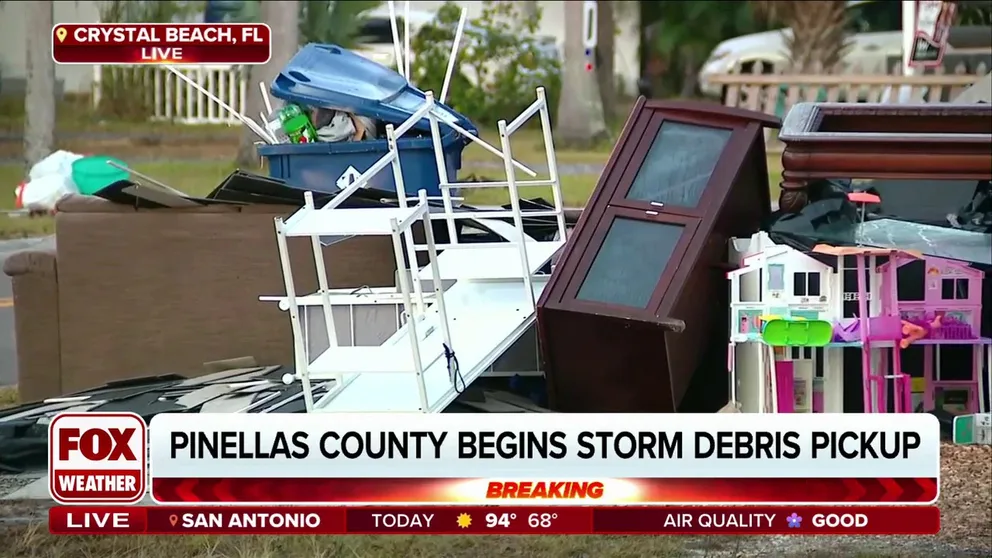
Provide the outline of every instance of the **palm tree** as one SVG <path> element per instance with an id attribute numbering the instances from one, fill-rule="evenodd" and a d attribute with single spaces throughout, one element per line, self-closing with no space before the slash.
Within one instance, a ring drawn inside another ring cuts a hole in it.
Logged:
<path id="1" fill-rule="evenodd" d="M 564 4 L 565 37 L 562 88 L 555 127 L 559 146 L 587 146 L 595 143 L 606 137 L 607 133 L 602 102 L 595 71 L 588 71 L 586 65 L 587 59 L 583 42 L 583 2 L 571 1 Z"/>
<path id="2" fill-rule="evenodd" d="M 614 62 L 615 54 L 616 23 L 615 18 L 615 3 L 611 0 L 599 0 L 597 4 L 597 28 L 598 32 L 596 52 L 596 70 L 598 81 L 598 86 L 604 109 L 604 114 L 608 124 L 612 124 L 617 115 L 617 99 L 615 66 Z"/>
<path id="3" fill-rule="evenodd" d="M 34 1 L 25 7 L 27 11 L 26 31 L 27 43 L 27 74 L 25 98 L 25 112 L 24 149 L 26 166 L 29 168 L 52 152 L 54 145 L 56 102 L 55 79 L 55 65 L 52 54 L 53 1 Z"/>
<path id="4" fill-rule="evenodd" d="M 839 68 L 849 47 L 846 35 L 846 14 L 847 2 L 840 0 L 814 0 L 792 1 L 761 0 L 752 2 L 756 12 L 761 16 L 787 26 L 792 31 L 784 33 L 785 43 L 789 51 L 790 71 L 797 73 L 831 73 Z"/>

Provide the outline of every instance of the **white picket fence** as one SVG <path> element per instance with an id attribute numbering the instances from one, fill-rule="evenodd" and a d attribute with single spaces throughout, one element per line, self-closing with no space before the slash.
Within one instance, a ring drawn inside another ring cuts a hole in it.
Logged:
<path id="1" fill-rule="evenodd" d="M 128 73 L 127 77 L 140 83 L 147 92 L 153 111 L 149 118 L 193 125 L 200 124 L 241 124 L 217 103 L 207 98 L 163 67 L 151 65 L 102 67 L 98 65 L 94 67 L 92 101 L 94 108 L 99 107 L 103 96 L 105 69 L 119 76 Z M 230 106 L 244 115 L 249 84 L 245 68 L 241 66 L 221 65 L 191 65 L 175 67 Z"/>

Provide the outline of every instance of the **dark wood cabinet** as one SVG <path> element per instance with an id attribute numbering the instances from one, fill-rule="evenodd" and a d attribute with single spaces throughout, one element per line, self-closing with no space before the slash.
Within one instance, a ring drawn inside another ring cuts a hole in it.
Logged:
<path id="1" fill-rule="evenodd" d="M 675 412 L 705 352 L 726 351 L 726 296 L 725 265 L 728 238 L 751 235 L 771 213 L 763 129 L 780 127 L 777 119 L 764 114 L 697 102 L 647 101 L 642 98 L 636 103 L 595 190 L 539 302 L 538 325 L 551 406 L 561 412 Z"/>

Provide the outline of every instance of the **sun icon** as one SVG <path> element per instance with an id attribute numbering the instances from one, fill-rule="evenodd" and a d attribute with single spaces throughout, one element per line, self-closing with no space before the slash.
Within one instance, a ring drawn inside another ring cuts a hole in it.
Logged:
<path id="1" fill-rule="evenodd" d="M 465 513 L 461 513 L 457 518 L 456 522 L 460 528 L 465 529 L 469 527 L 472 523 L 471 516 Z"/>

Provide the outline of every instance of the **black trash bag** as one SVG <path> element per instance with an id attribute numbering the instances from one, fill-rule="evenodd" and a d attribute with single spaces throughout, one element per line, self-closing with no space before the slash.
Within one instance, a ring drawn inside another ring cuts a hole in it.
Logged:
<path id="1" fill-rule="evenodd" d="M 957 213 L 948 215 L 948 219 L 952 227 L 975 232 L 992 233 L 992 182 L 986 180 L 979 182 L 971 202 L 960 209 Z"/>
<path id="2" fill-rule="evenodd" d="M 808 251 L 825 239 L 834 244 L 854 244 L 856 227 L 861 219 L 860 208 L 846 197 L 851 191 L 851 181 L 829 180 L 819 180 L 809 184 L 807 191 L 809 202 L 799 213 L 789 213 L 779 210 L 773 213 L 762 228 L 768 232 L 772 241 L 790 246 L 798 250 Z"/>

